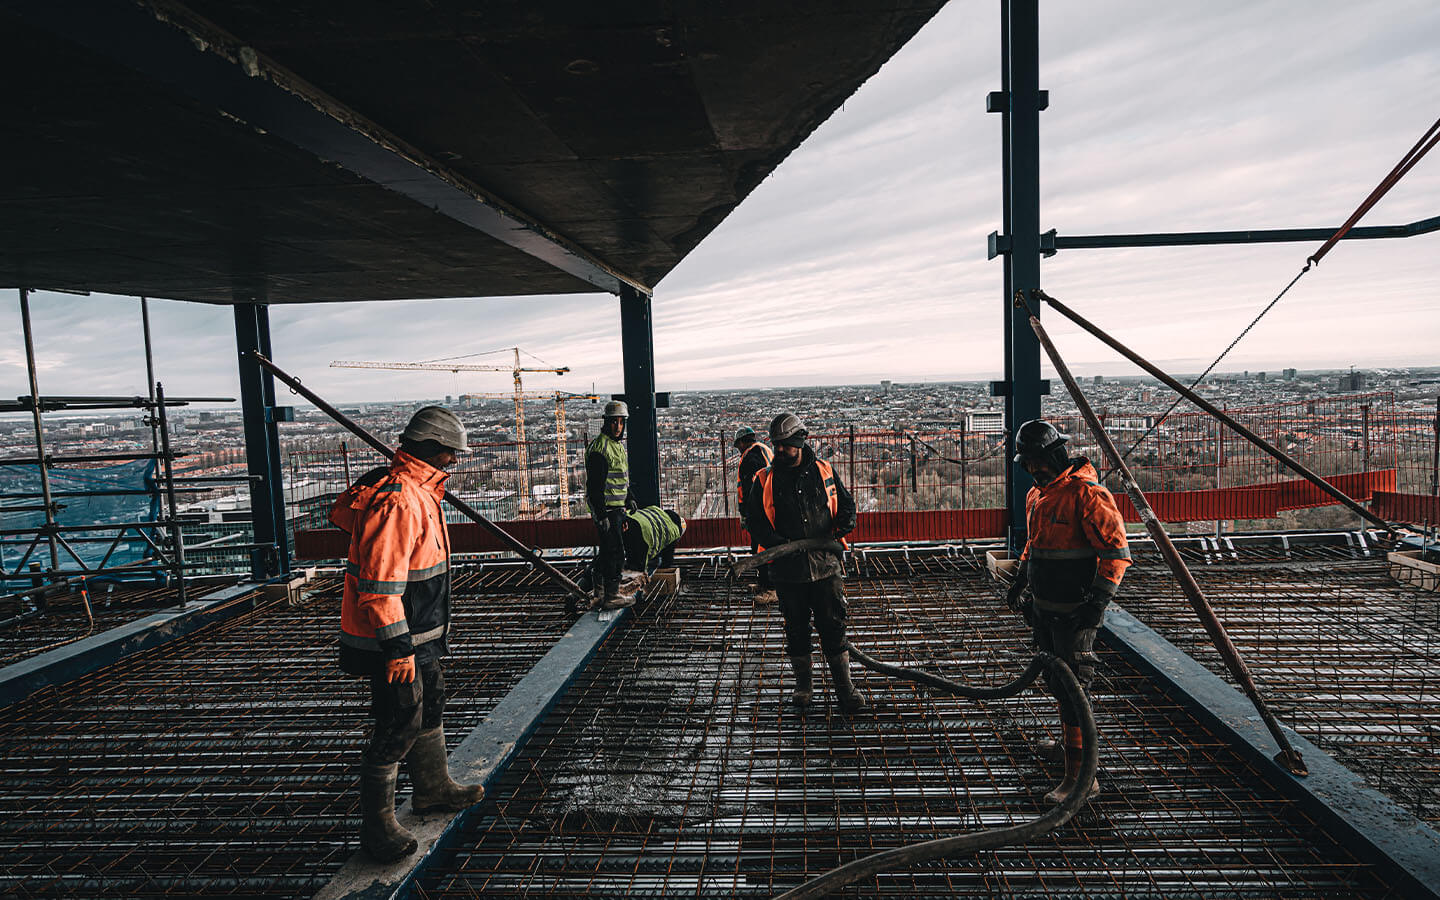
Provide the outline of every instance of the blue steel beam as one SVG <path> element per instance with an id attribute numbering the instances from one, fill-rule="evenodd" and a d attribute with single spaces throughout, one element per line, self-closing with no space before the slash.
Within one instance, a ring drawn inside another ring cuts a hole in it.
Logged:
<path id="1" fill-rule="evenodd" d="M 229 619 L 251 610 L 261 597 L 262 584 L 243 583 L 222 589 L 201 600 L 188 602 L 183 608 L 160 612 L 43 653 L 0 669 L 0 708 L 16 703 L 38 690 L 71 681 L 107 667 L 125 657 L 168 642 L 205 626 Z"/>
<path id="2" fill-rule="evenodd" d="M 488 790 L 523 747 L 542 719 L 593 657 L 607 637 L 630 618 L 630 608 L 613 612 L 585 614 L 462 741 L 448 759 L 453 778 L 464 783 L 482 783 Z M 415 815 L 407 799 L 397 810 L 397 820 L 417 837 L 419 852 L 392 864 L 379 864 L 357 852 L 315 896 L 313 900 L 366 900 L 410 896 L 414 885 L 429 864 L 444 853 L 470 812 Z"/>
<path id="3" fill-rule="evenodd" d="M 278 432 L 268 413 L 274 398 L 273 380 L 254 360 L 251 351 L 265 352 L 269 350 L 268 317 L 262 304 L 236 302 L 234 312 L 247 466 L 250 477 L 250 500 L 254 543 L 271 547 L 252 550 L 251 575 L 257 581 L 288 571 L 288 553 L 281 467 L 279 461 Z"/>
<path id="4" fill-rule="evenodd" d="M 621 330 L 624 376 L 624 391 L 629 413 L 627 429 L 627 445 L 632 489 L 641 507 L 660 503 L 658 436 L 658 420 L 656 408 L 653 338 L 653 322 L 651 297 L 627 286 L 620 291 Z"/>
<path id="5" fill-rule="evenodd" d="M 1014 304 L 1017 293 L 1028 299 L 1035 288 L 1040 288 L 1039 113 L 1049 103 L 1038 80 L 1038 0 L 1002 0 L 1002 91 L 989 97 L 988 110 L 1002 115 L 1003 228 L 1010 247 L 1004 255 L 1005 367 L 1006 455 L 1007 459 L 1006 506 L 1009 512 L 1008 544 L 1017 555 L 1025 540 L 1025 497 L 1031 484 L 1030 476 L 1018 465 L 1007 461 L 1013 457 L 1014 432 L 1020 423 L 1041 416 L 1040 344 L 1028 324 L 1029 311 Z"/>
<path id="6" fill-rule="evenodd" d="M 1334 227 L 1261 230 L 1062 236 L 1052 231 L 1043 236 L 1055 249 L 1079 249 L 1174 246 L 1326 241 L 1338 230 Z M 1357 227 L 1347 232 L 1342 240 L 1400 238 L 1440 231 L 1440 216 L 1400 225 Z"/>
<path id="7" fill-rule="evenodd" d="M 648 293 L 649 288 L 610 267 L 517 210 L 511 208 L 293 74 L 257 55 L 244 41 L 198 19 L 182 7 L 166 3 L 146 4 L 108 0 L 0 0 L 0 10 L 147 76 L 170 91 L 230 115 L 321 159 L 335 164 L 607 292 L 617 293 L 623 284 Z"/>

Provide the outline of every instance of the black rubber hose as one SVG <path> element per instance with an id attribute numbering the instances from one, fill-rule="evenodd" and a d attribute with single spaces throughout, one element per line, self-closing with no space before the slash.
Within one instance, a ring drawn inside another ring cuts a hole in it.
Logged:
<path id="1" fill-rule="evenodd" d="M 792 890 L 777 896 L 774 900 L 796 900 L 822 897 L 851 883 L 884 871 L 901 869 L 934 859 L 972 853 L 1033 840 L 1064 824 L 1089 800 L 1089 791 L 1098 767 L 1097 731 L 1088 699 L 1068 666 L 1060 660 L 1041 653 L 1016 683 L 1021 683 L 1040 662 L 1040 668 L 1049 667 L 1059 678 L 1062 690 L 1079 713 L 1083 740 L 1083 755 L 1077 785 L 1065 800 L 1037 818 L 1018 825 L 973 832 L 909 845 L 863 857 L 833 869 Z M 926 673 L 928 685 L 947 681 Z M 950 686 L 967 691 L 976 690 L 948 681 Z M 967 696 L 960 689 L 951 692 Z M 851 647 L 852 656 L 860 658 Z"/>
<path id="2" fill-rule="evenodd" d="M 797 900 L 821 897 L 861 879 L 883 871 L 898 869 L 938 858 L 956 856 L 1033 840 L 1064 824 L 1087 803 L 1098 766 L 1098 734 L 1088 698 L 1067 663 L 1047 653 L 1038 653 L 1020 676 L 1002 685 L 977 687 L 947 679 L 930 673 L 880 662 L 849 645 L 850 655 L 865 668 L 970 699 L 999 699 L 1018 695 L 1048 668 L 1056 677 L 1072 708 L 1078 711 L 1082 736 L 1082 759 L 1077 784 L 1066 799 L 1041 816 L 1019 825 L 991 829 L 927 841 L 869 855 L 837 867 L 792 890 L 777 896 L 774 900 Z M 789 542 L 750 557 L 731 566 L 731 580 L 750 569 L 788 554 L 831 546 L 838 553 L 844 550 L 837 542 L 827 538 L 812 538 Z"/>
<path id="3" fill-rule="evenodd" d="M 841 555 L 845 549 L 835 538 L 820 537 L 795 540 L 764 551 L 733 563 L 729 576 L 734 579 L 759 566 L 767 564 L 781 557 L 804 551 L 825 549 Z"/>

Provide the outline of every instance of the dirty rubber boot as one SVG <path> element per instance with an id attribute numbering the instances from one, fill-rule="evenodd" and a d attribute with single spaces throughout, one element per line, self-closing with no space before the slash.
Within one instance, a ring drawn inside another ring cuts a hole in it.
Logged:
<path id="1" fill-rule="evenodd" d="M 846 715 L 854 715 L 870 710 L 866 697 L 855 689 L 850 677 L 849 650 L 838 653 L 828 658 L 832 680 L 842 712 Z"/>
<path id="2" fill-rule="evenodd" d="M 790 701 L 802 712 L 805 711 L 813 698 L 813 671 L 811 655 L 790 657 L 795 674 L 796 687 Z"/>
<path id="3" fill-rule="evenodd" d="M 1046 794 L 1044 798 L 1047 803 L 1058 804 L 1065 802 L 1077 787 L 1083 757 L 1082 732 L 1078 726 L 1066 726 L 1064 754 L 1065 758 L 1065 773 L 1060 784 L 1054 789 Z M 1094 798 L 1100 791 L 1098 776 L 1091 783 L 1086 799 Z"/>
<path id="4" fill-rule="evenodd" d="M 398 772 L 398 762 L 385 765 L 361 764 L 361 787 L 362 824 L 360 838 L 361 847 L 369 856 L 382 863 L 394 862 L 414 853 L 418 845 L 413 835 L 398 824 L 394 816 L 395 806 L 394 796 Z"/>
<path id="5" fill-rule="evenodd" d="M 412 810 L 418 813 L 437 811 L 448 812 L 459 812 L 482 800 L 484 796 L 484 788 L 480 785 L 466 785 L 455 782 L 449 774 L 443 726 L 420 732 L 406 758 L 407 771 L 413 784 Z"/>
<path id="6" fill-rule="evenodd" d="M 633 595 L 620 595 L 619 590 L 619 581 L 610 581 L 606 580 L 604 590 L 604 599 L 600 606 L 600 610 L 614 610 L 632 606 L 635 600 Z"/>

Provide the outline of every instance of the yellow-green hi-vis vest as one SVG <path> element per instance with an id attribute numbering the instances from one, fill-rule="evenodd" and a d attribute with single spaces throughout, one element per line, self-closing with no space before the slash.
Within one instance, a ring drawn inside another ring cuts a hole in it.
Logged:
<path id="1" fill-rule="evenodd" d="M 592 440 L 587 449 L 587 453 L 599 453 L 607 462 L 607 472 L 604 493 L 604 503 L 606 508 L 623 508 L 628 494 L 628 454 L 624 444 L 603 433 Z M 598 511 L 591 509 L 592 516 Z"/>

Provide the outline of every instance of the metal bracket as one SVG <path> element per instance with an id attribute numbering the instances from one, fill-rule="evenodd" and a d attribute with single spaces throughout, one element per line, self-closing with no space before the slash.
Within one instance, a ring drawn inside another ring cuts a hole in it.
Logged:
<path id="1" fill-rule="evenodd" d="M 295 421 L 294 406 L 267 406 L 265 409 L 265 417 L 267 424 L 272 424 L 284 422 L 291 422 Z"/>
<path id="2" fill-rule="evenodd" d="M 1005 91 L 993 91 L 986 94 L 986 112 L 991 113 L 1006 113 L 1010 111 L 1010 93 Z M 1039 90 L 1037 94 L 1037 110 L 1042 111 L 1047 110 L 1049 99 L 1048 90 Z"/>
<path id="3" fill-rule="evenodd" d="M 997 397 L 1010 396 L 1012 391 L 1011 388 L 1013 382 L 1002 380 L 990 381 L 990 396 Z M 1051 394 L 1051 383 L 1049 379 L 1042 379 L 1038 382 L 1040 395 L 1047 396 Z"/>

